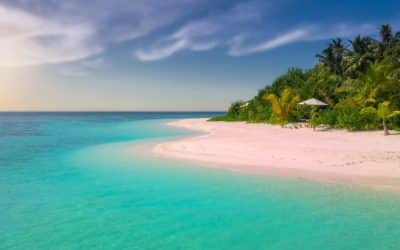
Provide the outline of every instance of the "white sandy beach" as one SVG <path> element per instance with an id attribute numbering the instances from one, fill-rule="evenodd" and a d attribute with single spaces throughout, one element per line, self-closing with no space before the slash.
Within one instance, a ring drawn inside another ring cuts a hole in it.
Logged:
<path id="1" fill-rule="evenodd" d="M 332 181 L 357 183 L 390 188 L 400 189 L 400 134 L 384 136 L 381 131 L 371 132 L 348 132 L 340 130 L 320 131 L 314 131 L 308 128 L 294 129 L 282 128 L 278 126 L 263 124 L 248 124 L 240 122 L 208 122 L 204 119 L 188 119 L 171 122 L 169 125 L 181 128 L 205 132 L 203 135 L 185 138 L 174 141 L 170 141 L 159 144 L 153 148 L 153 152 L 160 156 L 176 159 L 193 161 L 209 166 L 218 167 L 235 171 L 240 171 L 260 174 L 286 176 Z"/>

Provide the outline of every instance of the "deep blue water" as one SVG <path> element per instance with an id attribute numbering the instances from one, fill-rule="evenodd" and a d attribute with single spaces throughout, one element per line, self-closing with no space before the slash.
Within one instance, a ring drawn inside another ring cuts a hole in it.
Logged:
<path id="1" fill-rule="evenodd" d="M 400 195 L 348 186 L 316 183 L 299 180 L 271 177 L 260 177 L 169 162 L 136 154 L 130 150 L 133 146 L 151 141 L 171 139 L 182 136 L 190 136 L 190 132 L 167 127 L 165 123 L 172 119 L 195 117 L 210 117 L 212 113 L 0 113 L 0 249 L 400 249 Z"/>

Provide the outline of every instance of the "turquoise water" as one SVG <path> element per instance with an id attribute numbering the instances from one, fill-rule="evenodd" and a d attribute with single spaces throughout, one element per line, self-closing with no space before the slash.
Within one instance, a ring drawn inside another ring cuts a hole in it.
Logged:
<path id="1" fill-rule="evenodd" d="M 168 162 L 134 154 L 126 149 L 138 143 L 184 136 L 190 133 L 162 125 L 168 120 L 186 117 L 203 117 L 211 114 L 184 113 L 0 113 L 0 249 L 311 249 L 400 249 L 400 199 L 399 195 L 339 185 L 332 185 L 280 178 L 259 177 Z"/>

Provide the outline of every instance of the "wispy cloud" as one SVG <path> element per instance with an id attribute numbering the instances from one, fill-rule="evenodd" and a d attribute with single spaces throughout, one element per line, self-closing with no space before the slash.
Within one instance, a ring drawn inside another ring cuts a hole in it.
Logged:
<path id="1" fill-rule="evenodd" d="M 195 51 L 197 47 L 203 50 L 209 50 L 219 47 L 225 48 L 228 55 L 236 57 L 246 55 L 264 52 L 296 42 L 306 42 L 322 40 L 338 37 L 345 37 L 349 38 L 358 34 L 370 34 L 377 30 L 374 25 L 366 23 L 343 23 L 325 24 L 312 22 L 310 23 L 305 22 L 301 25 L 295 24 L 294 27 L 285 27 L 273 28 L 266 26 L 264 18 L 268 13 L 268 8 L 270 5 L 257 1 L 251 1 L 244 3 L 239 3 L 223 13 L 216 15 L 211 15 L 198 19 L 190 20 L 170 34 L 160 38 L 148 47 L 137 48 L 133 55 L 140 61 L 154 61 L 164 59 L 182 50 Z"/>
<path id="2" fill-rule="evenodd" d="M 139 49 L 135 54 L 138 59 L 142 61 L 153 61 L 162 59 L 170 56 L 180 50 L 187 48 L 187 45 L 185 40 L 179 40 L 167 45 L 151 48 L 153 49 L 147 50 L 141 50 Z"/>
<path id="3" fill-rule="evenodd" d="M 72 25 L 59 20 L 51 20 L 41 17 L 33 15 L 24 11 L 0 5 L 0 57 L 1 55 L 0 65 L 9 67 L 33 65 L 44 63 L 53 63 L 78 60 L 100 52 L 103 48 L 90 40 L 96 30 L 88 23 L 82 23 L 79 25 Z"/>
<path id="4" fill-rule="evenodd" d="M 246 3 L 241 3 L 234 6 L 226 12 L 212 15 L 194 20 L 190 20 L 173 33 L 157 41 L 147 49 L 139 48 L 134 54 L 136 58 L 142 61 L 150 61 L 159 60 L 170 56 L 175 53 L 183 50 L 198 51 L 204 51 L 213 49 L 225 43 L 227 38 L 236 32 L 239 26 L 245 26 L 255 22 L 261 18 L 262 14 L 261 8 L 258 1 L 254 1 Z"/>
<path id="5" fill-rule="evenodd" d="M 107 0 L 97 0 L 95 7 L 91 1 L 82 1 L 74 0 L 59 2 L 48 0 L 37 1 L 33 0 L 5 0 L 0 6 L 0 58 L 1 56 L 0 66 L 13 67 L 27 66 L 48 63 L 61 63 L 79 60 L 102 53 L 110 44 L 124 42 L 142 37 L 157 29 L 171 24 L 186 15 L 191 14 L 190 10 L 203 3 L 191 0 L 170 0 L 161 2 L 154 0 L 138 0 L 134 2 L 127 0 L 119 0 L 111 2 Z"/>
<path id="6" fill-rule="evenodd" d="M 376 26 L 369 24 L 362 24 L 340 23 L 341 24 L 327 25 L 320 25 L 316 24 L 310 25 L 303 25 L 302 27 L 291 30 L 260 42 L 247 42 L 248 36 L 241 34 L 236 36 L 228 43 L 229 45 L 228 54 L 232 56 L 240 56 L 263 52 L 283 46 L 291 43 L 300 42 L 306 42 L 330 39 L 337 37 L 348 38 L 360 34 L 370 34 L 375 32 Z"/>
<path id="7" fill-rule="evenodd" d="M 306 29 L 296 29 L 277 36 L 269 40 L 258 43 L 251 45 L 243 45 L 245 38 L 244 36 L 238 36 L 233 39 L 230 43 L 228 54 L 232 56 L 238 56 L 255 53 L 267 51 L 284 45 L 305 39 L 309 35 L 309 31 Z"/>
<path id="8" fill-rule="evenodd" d="M 317 20 L 290 20 L 282 24 L 273 21 L 277 18 L 277 6 L 281 5 L 282 1 L 273 0 L 265 1 L 261 0 L 222 2 L 207 0 L 114 0 L 97 0 L 95 5 L 92 1 L 71 0 L 67 1 L 41 0 L 3 0 L 0 4 L 0 66 L 15 67 L 53 63 L 77 62 L 84 71 L 89 71 L 79 62 L 88 58 L 98 57 L 112 46 L 120 44 L 129 44 L 128 48 L 137 60 L 149 62 L 164 59 L 182 51 L 205 51 L 217 48 L 225 49 L 229 56 L 240 56 L 265 52 L 294 42 L 305 42 L 328 39 L 334 37 L 349 37 L 359 34 L 368 34 L 376 32 L 376 23 L 361 22 L 363 23 L 341 21 L 337 22 L 321 23 Z"/>

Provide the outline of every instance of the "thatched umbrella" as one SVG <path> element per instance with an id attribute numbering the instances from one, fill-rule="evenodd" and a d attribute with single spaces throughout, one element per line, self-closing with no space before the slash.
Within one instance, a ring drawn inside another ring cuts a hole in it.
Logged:
<path id="1" fill-rule="evenodd" d="M 298 104 L 298 105 L 311 106 L 312 106 L 312 118 L 314 117 L 317 107 L 322 106 L 327 106 L 329 105 L 317 99 L 313 98 L 306 100 L 299 103 Z M 313 130 L 315 130 L 315 126 L 311 126 L 313 127 Z"/>
<path id="2" fill-rule="evenodd" d="M 317 99 L 313 98 L 310 99 L 306 100 L 299 103 L 297 104 L 301 105 L 314 106 L 325 106 L 329 105 Z"/>

